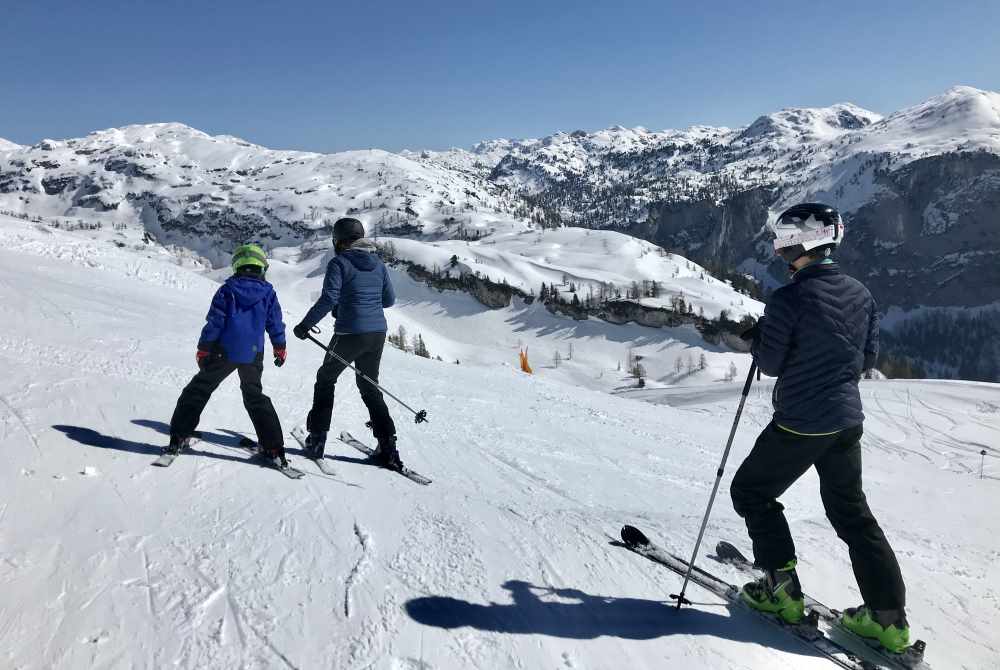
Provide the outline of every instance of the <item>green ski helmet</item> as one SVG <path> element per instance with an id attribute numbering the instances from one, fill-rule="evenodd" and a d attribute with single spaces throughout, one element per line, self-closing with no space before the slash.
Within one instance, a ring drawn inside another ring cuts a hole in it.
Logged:
<path id="1" fill-rule="evenodd" d="M 239 272 L 241 268 L 259 268 L 258 273 L 263 274 L 268 268 L 267 256 L 264 250 L 259 246 L 255 244 L 245 244 L 238 247 L 233 253 L 231 265 L 234 273 Z"/>

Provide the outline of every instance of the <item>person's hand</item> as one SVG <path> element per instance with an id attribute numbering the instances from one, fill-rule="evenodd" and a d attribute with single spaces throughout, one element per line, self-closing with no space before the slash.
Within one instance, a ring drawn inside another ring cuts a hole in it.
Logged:
<path id="1" fill-rule="evenodd" d="M 196 361 L 198 366 L 200 370 L 204 370 L 208 363 L 210 359 L 210 352 L 202 350 L 198 350 L 196 354 Z"/>
<path id="2" fill-rule="evenodd" d="M 285 347 L 275 347 L 273 351 L 274 357 L 274 364 L 276 367 L 280 367 L 286 362 L 287 356 L 287 351 Z"/>
<path id="3" fill-rule="evenodd" d="M 303 340 L 308 339 L 310 332 L 310 328 L 303 323 L 300 323 L 293 328 L 293 333 L 298 339 Z"/>

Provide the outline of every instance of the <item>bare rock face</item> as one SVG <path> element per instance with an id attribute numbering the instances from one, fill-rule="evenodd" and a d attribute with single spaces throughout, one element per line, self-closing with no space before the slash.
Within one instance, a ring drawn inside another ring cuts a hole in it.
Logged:
<path id="1" fill-rule="evenodd" d="M 1000 301 L 1000 156 L 984 152 L 951 154 L 918 160 L 897 171 L 879 177 L 880 195 L 854 212 L 849 219 L 851 238 L 839 255 L 847 270 L 865 281 L 876 296 L 902 307 L 929 306 L 981 305 Z"/>

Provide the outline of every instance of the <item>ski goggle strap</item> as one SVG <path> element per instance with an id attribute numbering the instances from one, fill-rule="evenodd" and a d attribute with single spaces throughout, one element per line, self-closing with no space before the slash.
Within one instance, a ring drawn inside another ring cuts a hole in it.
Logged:
<path id="1" fill-rule="evenodd" d="M 241 246 L 234 252 L 232 259 L 232 267 L 234 271 L 246 266 L 256 266 L 266 270 L 268 266 L 266 254 L 259 246 L 250 244 Z"/>

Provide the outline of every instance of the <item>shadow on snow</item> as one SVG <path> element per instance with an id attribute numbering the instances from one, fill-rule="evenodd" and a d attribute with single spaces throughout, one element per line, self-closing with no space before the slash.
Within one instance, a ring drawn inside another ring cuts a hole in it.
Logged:
<path id="1" fill-rule="evenodd" d="M 751 621 L 743 622 L 737 618 L 692 608 L 677 610 L 672 604 L 652 600 L 591 595 L 576 589 L 540 587 L 517 579 L 503 583 L 513 602 L 509 604 L 492 603 L 480 604 L 445 596 L 431 596 L 412 599 L 405 604 L 405 610 L 413 620 L 424 625 L 451 630 L 466 627 L 488 632 L 508 634 L 537 635 L 580 640 L 595 639 L 604 636 L 635 640 L 649 640 L 672 635 L 706 635 L 735 641 L 756 643 L 786 652 L 819 657 L 818 651 Z M 559 599 L 544 599 L 543 594 Z"/>
<path id="2" fill-rule="evenodd" d="M 90 428 L 70 425 L 53 425 L 52 428 L 65 434 L 68 438 L 86 446 L 115 450 L 151 456 L 159 456 L 162 452 L 162 446 L 130 440 L 110 435 L 106 435 Z M 202 451 L 192 448 L 184 453 L 229 461 L 247 461 L 246 457 Z M 206 433 L 202 433 L 202 439 L 229 447 L 238 446 L 238 441 L 219 435 L 209 433 L 210 439 L 205 438 Z M 136 420 L 132 422 L 144 426 L 143 420 Z M 226 440 L 224 443 L 215 442 L 216 438 Z M 155 424 L 159 422 L 144 422 L 150 424 Z"/>

